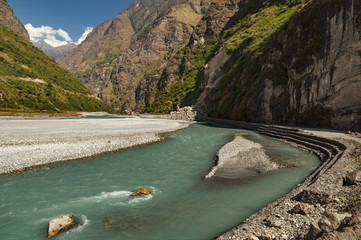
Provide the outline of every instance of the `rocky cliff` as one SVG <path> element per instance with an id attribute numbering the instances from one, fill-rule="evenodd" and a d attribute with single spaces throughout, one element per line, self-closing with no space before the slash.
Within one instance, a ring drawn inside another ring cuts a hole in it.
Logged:
<path id="1" fill-rule="evenodd" d="M 14 14 L 13 11 L 8 4 L 6 0 L 0 0 L 0 23 L 6 27 L 10 29 L 19 34 L 28 41 L 30 41 L 30 38 L 28 33 L 25 28 L 20 21 Z"/>
<path id="2" fill-rule="evenodd" d="M 127 9 L 114 19 L 101 24 L 92 32 L 82 44 L 59 61 L 63 66 L 73 72 L 95 93 L 100 97 L 118 108 L 129 109 L 143 109 L 147 102 L 152 101 L 154 90 L 163 67 L 171 56 L 188 43 L 190 36 L 206 9 L 210 0 L 173 0 L 169 1 L 149 0 L 137 0 Z"/>
<path id="3" fill-rule="evenodd" d="M 275 2 L 267 1 L 239 1 L 232 17 L 220 26 L 221 31 L 201 30 L 195 29 L 195 33 L 202 32 L 193 37 L 180 61 L 185 70 L 168 73 L 167 68 L 160 83 L 155 103 L 151 110 L 170 110 L 171 103 L 186 104 L 198 102 L 211 117 L 245 120 L 255 122 L 270 122 L 280 124 L 294 124 L 318 127 L 347 128 L 361 129 L 361 97 L 360 58 L 361 43 L 360 38 L 361 0 L 336 0 L 290 1 L 284 0 Z M 202 49 L 207 49 L 206 59 L 194 71 L 192 59 Z M 171 90 L 183 86 L 189 76 L 185 72 L 193 71 L 188 89 L 180 95 Z M 207 37 L 210 32 L 212 37 Z"/>

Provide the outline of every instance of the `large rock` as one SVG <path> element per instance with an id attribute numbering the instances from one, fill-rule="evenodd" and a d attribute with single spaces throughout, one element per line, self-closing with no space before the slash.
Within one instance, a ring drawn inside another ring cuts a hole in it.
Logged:
<path id="1" fill-rule="evenodd" d="M 312 223 L 310 227 L 309 231 L 306 237 L 309 240 L 316 239 L 322 234 L 331 232 L 337 229 L 341 226 L 345 224 L 345 220 L 346 220 L 352 216 L 351 214 L 347 213 L 339 213 L 327 211 L 328 212 L 325 212 L 321 218 L 313 222 Z"/>
<path id="2" fill-rule="evenodd" d="M 64 215 L 59 215 L 53 218 L 49 223 L 48 234 L 48 238 L 50 238 L 59 234 L 60 233 L 67 231 L 78 226 L 79 224 L 74 218 L 71 214 L 62 214 Z"/>
<path id="3" fill-rule="evenodd" d="M 361 182 L 361 170 L 358 170 L 351 172 L 346 175 L 346 183 L 349 185 L 359 185 Z"/>
<path id="4" fill-rule="evenodd" d="M 152 195 L 152 193 L 149 189 L 145 188 L 141 188 L 141 189 L 135 191 L 130 195 L 132 196 L 147 195 Z"/>

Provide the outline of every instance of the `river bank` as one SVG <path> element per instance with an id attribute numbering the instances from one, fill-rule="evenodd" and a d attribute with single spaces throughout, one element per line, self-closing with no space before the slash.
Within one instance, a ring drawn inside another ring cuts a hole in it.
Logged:
<path id="1" fill-rule="evenodd" d="M 261 134 L 284 141 L 304 150 L 312 152 L 318 156 L 322 162 L 319 168 L 304 181 L 281 198 L 265 207 L 251 216 L 238 226 L 217 237 L 218 240 L 233 239 L 309 239 L 360 239 L 361 229 L 361 201 L 359 197 L 361 192 L 361 186 L 358 184 L 345 182 L 350 175 L 361 169 L 361 139 L 351 135 L 336 131 L 316 129 L 300 129 L 265 125 L 250 124 L 239 122 L 216 120 L 215 121 L 238 126 L 242 128 L 253 130 Z"/>
<path id="2" fill-rule="evenodd" d="M 0 174 L 3 174 L 22 170 L 31 167 L 49 164 L 56 162 L 89 157 L 100 154 L 119 150 L 162 140 L 162 133 L 174 131 L 187 127 L 189 123 L 182 121 L 159 119 L 122 118 L 116 119 L 89 119 L 85 118 L 77 119 L 34 119 L 22 120 L 7 118 L 5 119 L 0 119 Z"/>

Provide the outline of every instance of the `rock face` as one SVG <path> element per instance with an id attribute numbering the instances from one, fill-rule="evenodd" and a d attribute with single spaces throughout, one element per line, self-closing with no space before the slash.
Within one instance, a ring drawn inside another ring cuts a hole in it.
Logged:
<path id="1" fill-rule="evenodd" d="M 284 1 L 280 4 L 249 1 L 220 1 L 213 1 L 204 17 L 195 30 L 187 47 L 178 53 L 165 69 L 159 84 L 159 91 L 156 96 L 154 109 L 162 110 L 169 101 L 168 108 L 175 103 L 181 106 L 199 103 L 210 117 L 257 122 L 266 122 L 280 124 L 295 124 L 316 127 L 324 127 L 346 129 L 361 129 L 361 96 L 358 90 L 361 86 L 360 71 L 361 58 L 358 53 L 361 47 L 360 40 L 360 0 L 332 1 L 312 0 L 305 4 L 300 1 Z M 178 72 L 174 65 L 180 66 Z M 273 16 L 281 16 L 276 20 Z M 179 93 L 179 88 L 184 91 Z"/>
<path id="2" fill-rule="evenodd" d="M 91 91 L 117 108 L 128 109 L 144 109 L 145 105 L 153 98 L 153 90 L 156 86 L 161 70 L 169 57 L 175 53 L 187 43 L 194 28 L 201 18 L 210 0 L 193 0 L 189 1 L 181 0 L 160 1 L 156 0 L 137 0 L 132 5 L 113 20 L 105 22 L 97 27 L 80 46 L 59 61 L 63 66 L 76 74 L 89 87 Z"/>
<path id="3" fill-rule="evenodd" d="M 54 237 L 60 233 L 67 231 L 78 226 L 79 225 L 71 214 L 62 214 L 64 215 L 59 215 L 52 219 L 49 223 L 48 234 L 48 238 Z"/>
<path id="4" fill-rule="evenodd" d="M 254 69 L 248 68 L 242 72 L 242 67 L 236 76 L 228 75 L 235 67 L 236 58 L 242 58 L 237 51 L 230 56 L 226 54 L 225 47 L 221 49 L 208 63 L 216 62 L 217 64 L 208 64 L 213 69 L 206 69 L 202 74 L 201 85 L 203 92 L 199 100 L 211 116 L 216 117 L 287 124 L 294 123 L 316 127 L 323 127 L 361 129 L 361 94 L 357 89 L 361 88 L 360 71 L 361 58 L 358 53 L 361 48 L 360 9 L 361 1 L 357 0 L 335 1 L 327 1 L 315 0 L 303 6 L 294 19 L 288 21 L 285 26 L 269 38 L 269 49 L 263 49 L 263 57 L 256 60 L 252 57 L 246 59 L 250 65 L 255 64 Z M 222 111 L 220 107 L 224 104 L 231 105 L 228 109 Z M 207 72 L 217 72 L 218 68 L 218 74 L 208 74 Z M 242 65 L 242 60 L 237 62 Z"/>
<path id="5" fill-rule="evenodd" d="M 141 189 L 135 191 L 130 195 L 133 196 L 148 195 L 152 195 L 152 193 L 149 189 L 145 188 L 141 188 Z"/>
<path id="6" fill-rule="evenodd" d="M 14 14 L 12 9 L 9 6 L 6 0 L 0 0 L 0 23 L 4 25 L 6 27 L 21 35 L 23 38 L 30 42 L 30 38 L 28 33 L 25 28 L 20 21 Z"/>

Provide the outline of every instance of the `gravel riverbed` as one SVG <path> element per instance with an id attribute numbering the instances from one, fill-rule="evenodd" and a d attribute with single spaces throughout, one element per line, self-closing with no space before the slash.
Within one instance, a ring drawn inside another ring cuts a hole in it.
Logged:
<path id="1" fill-rule="evenodd" d="M 21 170 L 30 167 L 48 164 L 61 161 L 83 158 L 149 143 L 156 142 L 162 140 L 161 133 L 170 132 L 187 127 L 189 123 L 182 121 L 159 119 L 124 118 L 106 119 L 93 119 L 82 118 L 80 119 L 35 119 L 26 120 L 10 119 L 0 120 L 0 174 L 8 173 Z"/>

